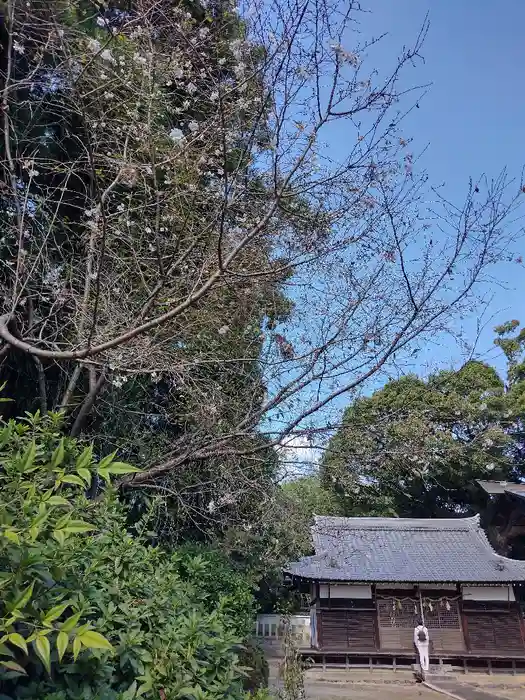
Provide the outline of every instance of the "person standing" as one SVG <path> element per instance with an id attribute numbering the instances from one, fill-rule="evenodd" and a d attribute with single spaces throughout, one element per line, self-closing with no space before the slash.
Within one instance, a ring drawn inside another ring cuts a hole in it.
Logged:
<path id="1" fill-rule="evenodd" d="M 422 619 L 419 619 L 414 631 L 414 643 L 418 651 L 421 670 L 424 671 L 429 671 L 429 635 L 428 630 Z"/>

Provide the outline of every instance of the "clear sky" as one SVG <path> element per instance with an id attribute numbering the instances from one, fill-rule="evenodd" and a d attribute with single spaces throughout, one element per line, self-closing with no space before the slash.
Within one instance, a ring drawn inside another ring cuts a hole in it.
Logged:
<path id="1" fill-rule="evenodd" d="M 432 83 L 418 110 L 413 110 L 402 126 L 403 135 L 412 138 L 414 154 L 425 150 L 420 163 L 434 185 L 444 185 L 440 192 L 454 202 L 463 203 L 470 178 L 476 180 L 484 174 L 490 179 L 506 168 L 510 178 L 515 177 L 517 190 L 525 161 L 525 0 L 382 0 L 361 0 L 362 7 L 371 13 L 361 16 L 361 40 L 389 33 L 374 49 L 366 65 L 385 73 L 394 66 L 403 46 L 413 44 L 428 12 L 430 28 L 422 53 L 425 62 L 403 73 L 401 87 Z M 494 272 L 497 282 L 491 289 L 493 297 L 483 319 L 486 324 L 477 345 L 477 356 L 491 362 L 503 373 L 505 364 L 493 342 L 495 325 L 515 317 L 525 323 L 525 267 L 515 262 L 499 265 Z M 466 358 L 465 352 L 447 339 L 433 343 L 428 343 L 409 368 L 422 376 L 433 370 L 460 365 Z M 465 336 L 473 342 L 477 333 L 478 312 L 473 310 L 471 317 L 463 321 Z M 314 462 L 319 454 L 307 446 L 297 452 L 297 458 Z M 364 388 L 366 394 L 385 383 L 385 376 L 378 376 Z M 343 394 L 331 407 L 341 410 L 348 405 L 349 397 Z M 513 252 L 525 258 L 525 241 L 520 241 Z M 296 446 L 304 444 L 305 438 L 297 438 L 290 443 Z M 335 149 L 340 135 L 333 138 Z M 347 51 L 355 48 L 345 44 Z"/>
<path id="2" fill-rule="evenodd" d="M 371 9 L 371 14 L 364 17 L 361 28 L 365 36 L 389 32 L 374 55 L 387 68 L 395 59 L 404 43 L 411 44 L 428 11 L 430 22 L 430 30 L 422 52 L 426 63 L 405 75 L 405 84 L 432 83 L 428 93 L 404 124 L 403 131 L 414 139 L 414 153 L 429 145 L 421 161 L 433 184 L 446 183 L 444 193 L 452 200 L 462 202 L 470 177 L 495 176 L 504 168 L 519 181 L 525 160 L 525 0 L 367 0 L 363 0 L 362 7 Z M 494 297 L 487 315 L 496 314 L 479 340 L 479 352 L 492 348 L 492 327 L 500 321 L 516 318 L 524 322 L 525 270 L 523 265 L 511 263 L 499 266 L 496 275 L 506 288 L 494 287 Z M 425 372 L 425 364 L 435 365 L 447 357 L 458 363 L 462 354 L 449 346 L 445 349 L 430 348 L 413 370 Z M 476 316 L 465 324 L 468 335 L 475 337 Z M 493 350 L 488 359 L 501 366 Z M 520 244 L 515 251 L 519 254 L 525 253 L 525 244 Z"/>

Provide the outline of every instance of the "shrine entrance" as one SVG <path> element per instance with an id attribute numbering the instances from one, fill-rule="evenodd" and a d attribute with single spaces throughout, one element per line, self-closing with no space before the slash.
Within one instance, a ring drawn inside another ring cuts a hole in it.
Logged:
<path id="1" fill-rule="evenodd" d="M 429 632 L 430 642 L 430 650 L 432 654 L 461 652 L 466 649 L 460 609 L 460 596 L 449 593 L 436 592 L 426 593 L 420 599 L 418 595 L 396 594 L 394 591 L 377 595 L 377 610 L 380 645 L 381 650 L 413 650 L 414 646 L 413 636 L 415 627 L 422 613 Z"/>

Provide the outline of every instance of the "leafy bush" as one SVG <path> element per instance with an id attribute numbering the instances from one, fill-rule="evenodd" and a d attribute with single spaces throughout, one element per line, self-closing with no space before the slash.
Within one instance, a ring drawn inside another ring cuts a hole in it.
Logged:
<path id="1" fill-rule="evenodd" d="M 126 525 L 126 511 L 109 484 L 111 476 L 128 473 L 136 468 L 116 461 L 113 454 L 95 464 L 90 446 L 84 449 L 75 440 L 60 437 L 60 416 L 52 413 L 43 418 L 38 414 L 5 424 L 0 434 L 0 584 L 2 591 L 0 633 L 0 686 L 5 697 L 51 700 L 128 700 L 135 698 L 184 698 L 197 700 L 234 699 L 245 697 L 246 671 L 240 665 L 241 643 L 253 604 L 249 582 L 227 571 L 225 562 L 205 553 L 198 556 L 151 546 L 138 525 L 132 538 Z M 85 493 L 95 473 L 109 483 L 104 495 L 96 501 L 86 499 Z"/>
<path id="2" fill-rule="evenodd" d="M 244 683 L 244 688 L 248 691 L 255 692 L 261 688 L 267 688 L 269 677 L 269 665 L 262 648 L 252 641 L 246 643 L 240 658 L 242 665 L 250 669 Z"/>
<path id="3" fill-rule="evenodd" d="M 243 638 L 249 636 L 253 631 L 256 610 L 254 594 L 260 576 L 258 572 L 243 568 L 243 570 L 235 569 L 223 551 L 203 545 L 186 545 L 179 550 L 183 556 L 182 568 L 184 580 L 195 581 L 206 597 L 203 604 L 210 613 L 220 597 L 223 610 L 229 614 L 236 633 Z M 196 577 L 194 569 L 194 562 L 203 560 L 205 564 Z"/>

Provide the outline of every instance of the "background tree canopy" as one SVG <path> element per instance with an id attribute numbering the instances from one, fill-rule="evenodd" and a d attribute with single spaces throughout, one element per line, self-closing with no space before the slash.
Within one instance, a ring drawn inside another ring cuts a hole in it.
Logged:
<path id="1" fill-rule="evenodd" d="M 359 399 L 345 411 L 341 427 L 330 442 L 321 466 L 322 485 L 339 501 L 341 512 L 349 515 L 362 513 L 411 517 L 444 517 L 479 513 L 484 504 L 483 495 L 475 485 L 476 479 L 520 481 L 524 476 L 523 443 L 524 388 L 522 367 L 523 331 L 514 334 L 518 321 L 498 327 L 496 343 L 503 348 L 508 359 L 507 383 L 487 364 L 473 359 L 456 371 L 441 371 L 423 380 L 412 374 L 390 382 L 369 397 Z"/>

